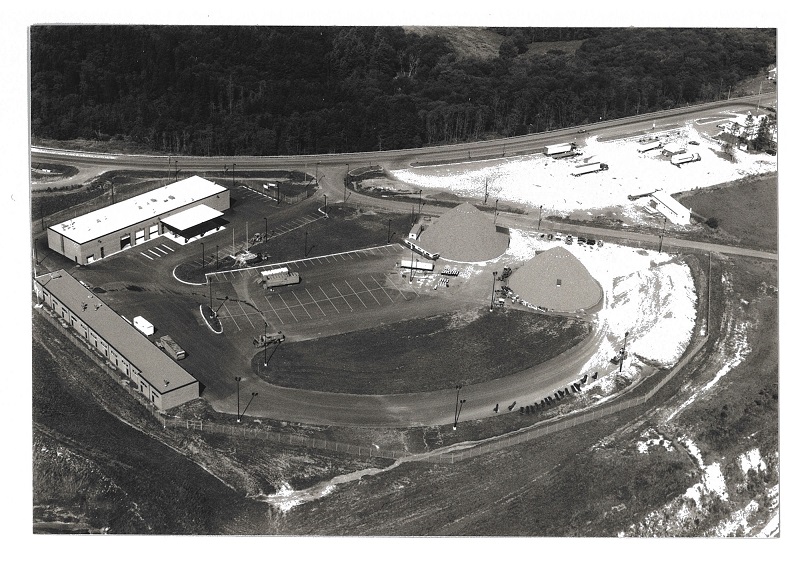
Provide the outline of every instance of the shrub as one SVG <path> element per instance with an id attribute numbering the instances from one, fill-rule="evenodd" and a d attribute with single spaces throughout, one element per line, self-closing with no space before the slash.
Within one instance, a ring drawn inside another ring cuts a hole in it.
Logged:
<path id="1" fill-rule="evenodd" d="M 713 229 L 714 229 L 718 228 L 719 224 L 719 220 L 715 217 L 711 217 L 706 220 L 706 225 Z"/>

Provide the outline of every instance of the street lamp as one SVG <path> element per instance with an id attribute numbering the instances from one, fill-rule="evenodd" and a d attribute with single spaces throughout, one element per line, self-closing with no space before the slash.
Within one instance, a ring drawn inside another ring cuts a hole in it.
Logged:
<path id="1" fill-rule="evenodd" d="M 219 269 L 218 250 L 219 246 L 217 244 L 216 246 L 216 269 Z"/>
<path id="2" fill-rule="evenodd" d="M 459 400 L 459 396 L 461 388 L 462 390 L 462 385 L 457 385 L 456 387 L 457 393 L 455 410 L 453 430 L 455 431 L 457 428 L 458 417 L 459 411 L 459 404 L 461 403 Z"/>
<path id="3" fill-rule="evenodd" d="M 663 239 L 665 235 L 666 223 L 667 223 L 667 219 L 665 216 L 663 226 L 662 233 L 660 237 L 659 248 L 659 253 L 661 253 L 663 245 Z"/>
<path id="4" fill-rule="evenodd" d="M 201 242 L 202 254 L 202 271 L 204 275 L 204 268 L 205 264 L 204 257 L 204 243 Z"/>
<path id="5" fill-rule="evenodd" d="M 237 384 L 237 422 L 238 424 L 241 420 L 240 411 L 240 382 L 242 378 L 238 376 L 234 377 Z"/>
<path id="6" fill-rule="evenodd" d="M 630 333 L 626 331 L 624 335 L 624 342 L 621 355 L 620 362 L 619 372 L 621 373 L 626 353 L 626 348 L 627 338 L 629 334 Z"/>
<path id="7" fill-rule="evenodd" d="M 540 211 L 539 215 L 538 226 L 537 230 L 539 230 L 541 229 L 542 211 L 542 205 L 540 205 L 539 210 Z"/>
<path id="8" fill-rule="evenodd" d="M 241 415 L 244 416 L 245 413 L 249 406 L 252 402 L 254 398 L 258 395 L 258 392 L 251 392 L 251 397 Z M 240 417 L 237 421 L 239 422 L 241 421 Z"/>
<path id="9" fill-rule="evenodd" d="M 324 198 L 324 205 L 325 213 L 324 213 L 327 217 L 327 194 L 323 194 Z"/>
<path id="10" fill-rule="evenodd" d="M 491 297 L 490 311 L 493 310 L 493 305 L 495 290 L 496 277 L 497 273 L 498 272 L 494 271 L 492 272 L 493 278 L 493 286 L 492 290 Z"/>
<path id="11" fill-rule="evenodd" d="M 498 205 L 499 199 L 496 199 L 495 208 L 495 212 L 494 223 L 496 224 L 498 213 Z"/>

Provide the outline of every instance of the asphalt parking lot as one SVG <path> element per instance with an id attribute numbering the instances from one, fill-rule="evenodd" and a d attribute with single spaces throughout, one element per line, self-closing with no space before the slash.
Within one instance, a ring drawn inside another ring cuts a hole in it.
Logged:
<path id="1" fill-rule="evenodd" d="M 250 290 L 251 303 L 230 299 L 219 306 L 218 315 L 225 329 L 235 331 L 260 329 L 265 321 L 273 327 L 318 320 L 344 314 L 348 315 L 412 301 L 420 296 L 413 285 L 401 282 L 400 273 L 390 265 L 402 250 L 397 244 L 388 245 L 232 271 L 218 272 L 209 275 L 210 282 L 255 283 L 261 278 L 261 271 L 284 266 L 301 274 L 301 283 L 270 289 L 259 286 Z"/>

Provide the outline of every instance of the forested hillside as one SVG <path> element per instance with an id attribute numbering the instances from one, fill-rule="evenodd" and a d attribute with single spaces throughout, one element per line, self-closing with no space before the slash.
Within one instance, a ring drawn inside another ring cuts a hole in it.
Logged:
<path id="1" fill-rule="evenodd" d="M 497 56 L 467 56 L 442 34 L 407 32 L 400 28 L 342 27 L 236 27 L 38 26 L 30 29 L 32 136 L 47 139 L 123 139 L 138 142 L 156 151 L 198 155 L 263 155 L 342 152 L 403 148 L 536 132 L 726 97 L 730 86 L 776 61 L 776 33 L 774 29 L 700 29 L 506 28 L 490 30 L 499 36 Z M 570 48 L 550 48 L 561 42 Z"/>

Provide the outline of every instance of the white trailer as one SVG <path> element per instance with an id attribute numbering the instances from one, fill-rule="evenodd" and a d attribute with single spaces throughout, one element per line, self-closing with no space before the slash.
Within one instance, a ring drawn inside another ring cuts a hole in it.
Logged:
<path id="1" fill-rule="evenodd" d="M 589 173 L 597 172 L 608 169 L 607 165 L 603 163 L 591 163 L 578 166 L 575 169 L 572 173 L 573 176 L 580 176 Z"/>
<path id="2" fill-rule="evenodd" d="M 661 141 L 655 141 L 645 143 L 640 145 L 637 149 L 638 152 L 641 153 L 647 152 L 651 150 L 657 149 L 662 147 Z"/>
<path id="3" fill-rule="evenodd" d="M 423 270 L 426 271 L 433 271 L 434 267 L 434 263 L 414 259 L 413 261 L 404 259 L 399 263 L 402 268 Z"/>
<path id="4" fill-rule="evenodd" d="M 701 160 L 700 154 L 696 153 L 690 154 L 680 154 L 672 156 L 670 162 L 674 165 L 679 166 L 682 164 Z"/>
<path id="5" fill-rule="evenodd" d="M 550 156 L 569 152 L 573 150 L 577 146 L 573 143 L 561 143 L 561 144 L 545 146 L 544 154 Z"/>
<path id="6" fill-rule="evenodd" d="M 154 326 L 144 318 L 141 316 L 136 316 L 133 320 L 133 324 L 135 328 L 136 328 L 144 334 L 149 336 L 154 334 Z"/>
<path id="7" fill-rule="evenodd" d="M 284 274 L 289 273 L 288 267 L 279 267 L 281 268 L 276 268 L 268 270 L 261 271 L 261 275 L 264 277 L 268 277 L 280 274 Z"/>

